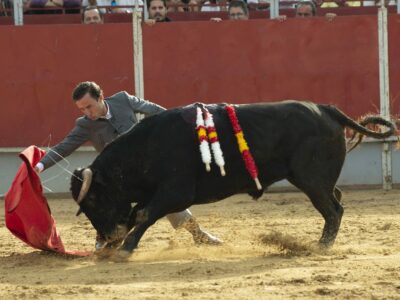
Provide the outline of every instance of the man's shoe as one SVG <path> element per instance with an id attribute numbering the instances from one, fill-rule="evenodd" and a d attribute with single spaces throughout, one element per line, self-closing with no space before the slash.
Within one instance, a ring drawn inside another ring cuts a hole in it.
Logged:
<path id="1" fill-rule="evenodd" d="M 196 244 L 201 244 L 216 245 L 220 245 L 223 243 L 222 240 L 221 240 L 215 236 L 201 229 L 200 228 L 200 232 L 197 234 L 192 236 Z"/>
<path id="2" fill-rule="evenodd" d="M 199 224 L 197 222 L 194 217 L 192 217 L 181 226 L 191 233 L 196 244 L 198 244 L 219 245 L 223 243 L 220 239 L 207 232 L 200 228 Z"/>

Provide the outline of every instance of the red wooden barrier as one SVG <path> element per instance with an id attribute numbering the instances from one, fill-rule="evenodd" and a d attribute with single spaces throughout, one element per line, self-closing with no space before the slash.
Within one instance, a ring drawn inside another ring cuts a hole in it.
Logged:
<path id="1" fill-rule="evenodd" d="M 359 17 L 342 17 L 330 23 L 323 18 L 315 18 L 306 20 L 290 19 L 285 22 L 261 20 L 241 22 L 201 23 L 197 22 L 181 24 L 174 23 L 151 27 L 144 27 L 145 75 L 145 85 L 146 95 L 152 99 L 161 99 L 170 106 L 174 104 L 184 104 L 194 100 L 210 102 L 218 101 L 239 102 L 267 101 L 286 99 L 309 99 L 314 101 L 336 103 L 353 117 L 375 109 L 379 102 L 377 34 L 376 16 L 361 16 Z"/>
<path id="2" fill-rule="evenodd" d="M 328 23 L 324 18 L 292 19 L 282 22 L 266 20 L 253 20 L 245 22 L 176 22 L 143 27 L 144 45 L 145 89 L 147 98 L 168 107 L 186 104 L 194 101 L 215 102 L 248 102 L 290 99 L 307 99 L 324 103 L 335 103 L 347 113 L 354 117 L 371 111 L 376 112 L 379 105 L 377 26 L 376 16 L 340 17 Z M 25 146 L 31 144 L 43 145 L 47 137 L 52 134 L 52 145 L 61 139 L 74 124 L 75 117 L 79 115 L 71 100 L 71 91 L 78 82 L 85 80 L 94 80 L 102 86 L 107 96 L 122 89 L 133 93 L 132 24 L 106 24 L 102 26 L 64 25 L 14 27 L 10 26 L 0 26 L 0 100 L 2 104 L 0 147 Z M 397 48 L 390 48 L 391 57 L 395 55 Z M 389 36 L 399 35 L 395 28 Z M 390 71 L 398 72 L 398 65 Z"/>
<path id="3" fill-rule="evenodd" d="M 398 15 L 389 16 L 388 22 L 389 26 L 388 38 L 389 42 L 389 70 L 390 82 L 389 80 L 390 94 L 391 110 L 392 114 L 397 116 L 400 120 L 400 54 L 400 16 Z"/>
<path id="4" fill-rule="evenodd" d="M 67 25 L 44 25 L 17 27 L 11 26 L 0 26 L 0 47 L 1 51 L 0 62 L 0 100 L 2 104 L 2 118 L 0 118 L 0 147 L 23 146 L 32 144 L 43 145 L 51 133 L 53 143 L 59 140 L 74 124 L 74 118 L 79 115 L 72 102 L 71 95 L 72 89 L 79 81 L 92 80 L 100 82 L 107 95 L 123 89 L 133 91 L 133 79 L 132 36 L 130 24 L 108 24 L 101 26 Z"/>

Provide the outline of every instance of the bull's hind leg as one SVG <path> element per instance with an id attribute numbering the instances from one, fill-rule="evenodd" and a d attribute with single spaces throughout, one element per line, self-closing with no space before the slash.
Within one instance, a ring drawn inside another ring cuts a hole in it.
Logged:
<path id="1" fill-rule="evenodd" d="M 334 188 L 334 195 L 336 199 L 340 204 L 341 202 L 342 197 L 342 193 L 341 191 L 336 185 Z"/>
<path id="2" fill-rule="evenodd" d="M 340 203 L 341 197 L 341 191 L 335 186 L 338 178 L 344 161 L 345 151 L 345 146 L 344 139 L 338 138 L 335 140 L 328 138 L 316 137 L 309 139 L 299 146 L 298 151 L 293 159 L 291 166 L 292 170 L 291 174 L 288 180 L 306 194 L 310 199 L 315 208 L 320 212 L 325 221 L 323 232 L 320 241 L 321 245 L 328 246 L 333 245 L 339 229 L 343 212 L 343 208 Z"/>
<path id="3" fill-rule="evenodd" d="M 324 217 L 325 223 L 320 241 L 319 241 L 321 245 L 328 247 L 332 246 L 335 240 L 339 230 L 341 222 L 342 217 L 344 210 L 340 203 L 336 198 L 335 193 L 332 189 L 317 187 L 309 188 L 311 187 L 305 187 L 300 184 L 295 184 L 299 189 L 303 190 L 310 199 L 313 205 L 320 213 Z"/>

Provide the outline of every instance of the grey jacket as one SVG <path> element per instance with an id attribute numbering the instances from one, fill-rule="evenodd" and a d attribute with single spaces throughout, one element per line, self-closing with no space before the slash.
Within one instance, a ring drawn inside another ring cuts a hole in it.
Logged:
<path id="1" fill-rule="evenodd" d="M 84 116 L 77 119 L 75 126 L 66 137 L 42 158 L 41 162 L 46 170 L 64 157 L 68 156 L 81 145 L 88 141 L 90 141 L 99 153 L 104 147 L 118 136 L 128 130 L 134 125 L 138 123 L 135 113 L 142 113 L 148 116 L 166 110 L 162 107 L 153 103 L 128 94 L 125 90 L 105 99 L 111 114 L 111 119 L 102 118 L 95 120 L 91 120 Z"/>

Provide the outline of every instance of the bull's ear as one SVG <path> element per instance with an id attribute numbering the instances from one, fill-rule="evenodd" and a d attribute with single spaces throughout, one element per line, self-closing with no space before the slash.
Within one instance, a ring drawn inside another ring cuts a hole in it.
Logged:
<path id="1" fill-rule="evenodd" d="M 95 172 L 94 176 L 94 180 L 93 178 L 94 182 L 96 182 L 98 184 L 105 186 L 106 184 L 106 182 L 103 176 L 100 172 Z"/>
<path id="2" fill-rule="evenodd" d="M 77 218 L 82 212 L 81 208 L 79 208 L 76 214 Z"/>

